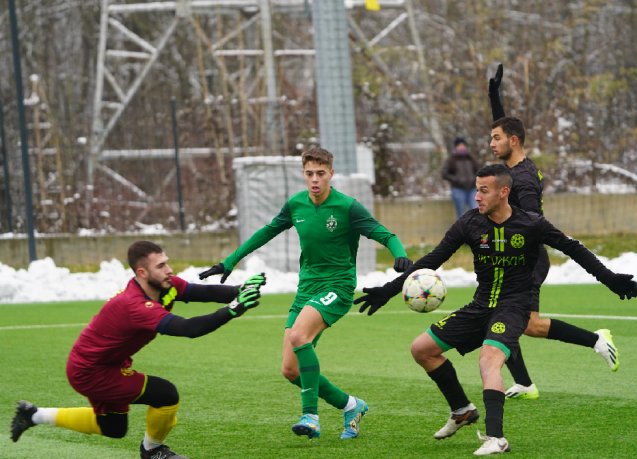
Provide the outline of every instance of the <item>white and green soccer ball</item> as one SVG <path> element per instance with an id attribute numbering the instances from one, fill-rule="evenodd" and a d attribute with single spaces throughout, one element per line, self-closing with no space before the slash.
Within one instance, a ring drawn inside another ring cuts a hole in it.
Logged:
<path id="1" fill-rule="evenodd" d="M 438 308 L 445 299 L 447 292 L 446 286 L 438 274 L 433 270 L 424 268 L 414 271 L 408 276 L 403 285 L 402 293 L 404 301 L 411 310 L 421 313 L 430 312 Z"/>

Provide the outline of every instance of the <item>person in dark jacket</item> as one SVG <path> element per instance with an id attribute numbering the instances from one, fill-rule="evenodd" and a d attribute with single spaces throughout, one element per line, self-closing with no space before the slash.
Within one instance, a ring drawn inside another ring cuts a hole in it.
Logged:
<path id="1" fill-rule="evenodd" d="M 466 210 L 476 208 L 475 195 L 475 174 L 479 167 L 477 160 L 469 153 L 465 139 L 461 137 L 457 137 L 454 141 L 454 148 L 451 155 L 447 159 L 444 164 L 442 170 L 442 177 L 450 183 L 451 187 L 451 193 L 456 212 L 456 217 L 459 218 Z"/>

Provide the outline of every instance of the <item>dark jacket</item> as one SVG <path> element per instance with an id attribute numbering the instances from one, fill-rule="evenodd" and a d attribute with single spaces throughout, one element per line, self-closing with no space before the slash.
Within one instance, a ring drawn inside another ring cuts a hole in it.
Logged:
<path id="1" fill-rule="evenodd" d="M 475 175 L 479 167 L 477 160 L 470 153 L 460 154 L 453 152 L 445 161 L 442 168 L 442 178 L 449 181 L 451 186 L 455 188 L 471 189 L 475 187 Z"/>

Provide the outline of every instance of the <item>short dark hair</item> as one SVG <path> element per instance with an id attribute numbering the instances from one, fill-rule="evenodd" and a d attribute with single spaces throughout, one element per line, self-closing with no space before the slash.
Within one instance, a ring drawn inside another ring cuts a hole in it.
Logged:
<path id="1" fill-rule="evenodd" d="M 312 147 L 302 153 L 302 165 L 305 166 L 307 162 L 313 161 L 319 164 L 326 165 L 331 169 L 333 166 L 333 154 L 327 150 L 320 147 Z"/>
<path id="2" fill-rule="evenodd" d="M 520 141 L 520 143 L 523 147 L 525 140 L 525 128 L 523 122 L 519 118 L 513 117 L 505 116 L 493 122 L 491 129 L 493 129 L 497 127 L 501 127 L 503 132 L 509 137 L 513 135 L 517 136 Z"/>
<path id="3" fill-rule="evenodd" d="M 476 175 L 478 177 L 487 177 L 494 176 L 497 182 L 501 187 L 505 186 L 511 188 L 513 181 L 511 173 L 508 167 L 503 164 L 492 164 L 481 167 L 477 172 Z"/>
<path id="4" fill-rule="evenodd" d="M 143 240 L 134 242 L 128 249 L 128 263 L 130 267 L 134 270 L 139 266 L 140 261 L 146 258 L 151 254 L 156 253 L 163 253 L 163 249 L 158 245 L 152 242 Z"/>

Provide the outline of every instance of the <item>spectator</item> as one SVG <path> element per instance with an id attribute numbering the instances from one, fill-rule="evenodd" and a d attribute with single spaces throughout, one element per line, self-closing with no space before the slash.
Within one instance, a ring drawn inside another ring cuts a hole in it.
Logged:
<path id="1" fill-rule="evenodd" d="M 454 141 L 454 147 L 452 153 L 445 162 L 442 169 L 442 177 L 450 183 L 452 199 L 454 204 L 457 218 L 459 218 L 466 210 L 476 208 L 475 195 L 475 175 L 479 167 L 477 160 L 470 154 L 465 139 L 461 137 L 457 137 Z"/>

